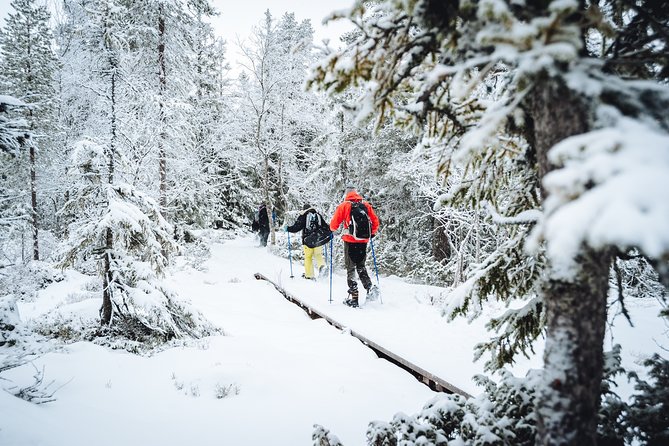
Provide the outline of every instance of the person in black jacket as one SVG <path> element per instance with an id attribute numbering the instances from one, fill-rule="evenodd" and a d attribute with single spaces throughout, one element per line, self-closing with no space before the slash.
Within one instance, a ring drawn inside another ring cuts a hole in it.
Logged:
<path id="1" fill-rule="evenodd" d="M 305 262 L 305 271 L 302 277 L 309 279 L 315 279 L 313 265 L 314 258 L 318 268 L 319 277 L 325 273 L 325 262 L 323 254 L 323 245 L 329 241 L 332 235 L 327 223 L 321 214 L 308 204 L 304 204 L 302 212 L 297 219 L 294 224 L 286 227 L 287 231 L 293 233 L 302 231 L 302 240 Z"/>
<path id="2" fill-rule="evenodd" d="M 267 213 L 266 203 L 262 202 L 254 218 L 252 225 L 252 229 L 259 232 L 259 237 L 261 246 L 266 246 L 268 237 L 270 232 L 269 219 Z"/>

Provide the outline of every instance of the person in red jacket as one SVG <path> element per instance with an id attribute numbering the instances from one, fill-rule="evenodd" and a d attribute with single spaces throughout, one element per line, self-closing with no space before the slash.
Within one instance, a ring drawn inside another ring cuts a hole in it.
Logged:
<path id="1" fill-rule="evenodd" d="M 355 276 L 356 272 L 367 292 L 366 300 L 375 300 L 378 296 L 378 288 L 371 281 L 365 265 L 367 245 L 370 237 L 374 237 L 379 227 L 379 220 L 370 204 L 364 200 L 354 187 L 350 186 L 345 189 L 344 201 L 336 209 L 330 223 L 330 229 L 335 232 L 343 222 L 344 232 L 342 236 L 344 244 L 344 256 L 347 273 L 348 297 L 343 303 L 349 306 L 358 308 L 358 288 Z M 355 214 L 365 212 L 368 219 L 369 227 L 362 230 L 354 231 L 355 222 L 352 218 L 352 210 L 355 206 Z M 360 237 L 361 232 L 369 238 Z"/>

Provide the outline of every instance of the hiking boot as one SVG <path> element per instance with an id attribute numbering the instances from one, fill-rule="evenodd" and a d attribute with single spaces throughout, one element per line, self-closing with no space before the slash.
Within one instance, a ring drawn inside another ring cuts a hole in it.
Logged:
<path id="1" fill-rule="evenodd" d="M 326 277 L 327 275 L 327 270 L 326 266 L 321 266 L 319 269 L 318 273 L 318 277 L 321 278 Z"/>
<path id="2" fill-rule="evenodd" d="M 303 273 L 301 277 L 308 280 L 315 280 L 315 278 L 313 277 L 306 277 L 304 273 Z"/>
<path id="3" fill-rule="evenodd" d="M 379 299 L 379 290 L 377 286 L 376 285 L 372 285 L 369 290 L 367 290 L 366 300 L 369 301 L 375 301 Z"/>
<path id="4" fill-rule="evenodd" d="M 354 308 L 358 308 L 359 307 L 358 300 L 356 299 L 354 299 L 349 296 L 343 302 L 344 305 Z"/>
<path id="5" fill-rule="evenodd" d="M 358 292 L 357 290 L 351 291 L 349 289 L 349 292 L 348 297 L 342 302 L 346 305 L 353 308 L 357 308 L 359 307 L 358 298 Z"/>

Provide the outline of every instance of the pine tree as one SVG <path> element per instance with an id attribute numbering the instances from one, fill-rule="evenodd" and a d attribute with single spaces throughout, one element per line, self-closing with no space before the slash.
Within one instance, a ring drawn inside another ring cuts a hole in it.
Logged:
<path id="1" fill-rule="evenodd" d="M 38 4 L 37 0 L 14 0 L 10 3 L 15 12 L 8 15 L 5 27 L 0 34 L 0 84 L 6 92 L 15 96 L 30 105 L 24 113 L 34 137 L 27 140 L 29 156 L 29 169 L 30 201 L 33 249 L 33 259 L 38 261 L 40 256 L 38 237 L 39 224 L 37 171 L 38 167 L 37 156 L 39 146 L 44 145 L 49 127 L 53 124 L 53 105 L 55 94 L 53 86 L 54 73 L 57 69 L 57 59 L 51 48 L 52 40 L 49 24 L 50 15 L 46 7 Z"/>
<path id="2" fill-rule="evenodd" d="M 5 95 L 0 95 L 0 180 L 0 198 L 0 252 L 5 260 L 1 266 L 11 266 L 18 257 L 19 247 L 15 246 L 21 238 L 23 233 L 21 223 L 25 218 L 23 194 L 24 185 L 15 173 L 21 170 L 21 160 L 20 155 L 25 146 L 25 142 L 31 135 L 26 126 L 25 120 L 12 111 L 16 108 L 27 107 L 25 103 L 13 97 Z"/>

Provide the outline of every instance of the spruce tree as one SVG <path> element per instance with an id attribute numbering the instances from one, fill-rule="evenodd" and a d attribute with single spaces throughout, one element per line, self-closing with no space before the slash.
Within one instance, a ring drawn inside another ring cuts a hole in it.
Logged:
<path id="1" fill-rule="evenodd" d="M 48 9 L 36 0 L 13 0 L 10 4 L 15 11 L 7 16 L 5 27 L 0 34 L 0 85 L 5 92 L 18 98 L 29 104 L 24 113 L 29 129 L 34 136 L 26 141 L 29 156 L 28 165 L 29 174 L 26 183 L 29 187 L 30 205 L 30 219 L 32 228 L 33 250 L 33 259 L 38 261 L 40 256 L 38 237 L 39 225 L 38 214 L 38 151 L 45 148 L 50 128 L 53 124 L 53 109 L 55 98 L 53 85 L 55 72 L 58 66 L 56 57 L 51 48 L 52 37 L 49 25 L 50 15 Z"/>
<path id="2" fill-rule="evenodd" d="M 70 3 L 71 20 L 79 24 L 84 31 L 73 36 L 71 60 L 77 66 L 70 66 L 68 58 L 66 69 L 80 72 L 73 79 L 78 83 L 83 83 L 96 94 L 88 99 L 87 107 L 93 110 L 72 147 L 72 168 L 68 171 L 71 187 L 63 213 L 74 216 L 70 227 L 68 240 L 63 249 L 62 266 L 79 267 L 96 258 L 102 279 L 101 333 L 109 333 L 144 341 L 164 341 L 175 337 L 200 336 L 211 332 L 211 326 L 161 283 L 167 264 L 167 254 L 175 249 L 172 226 L 163 218 L 160 206 L 150 194 L 143 191 L 142 187 L 149 187 L 142 180 L 148 169 L 138 156 L 132 126 L 137 120 L 137 108 L 144 103 L 135 101 L 138 90 L 134 85 L 146 81 L 147 77 L 131 75 L 137 66 L 136 33 L 141 31 L 124 0 L 98 0 L 87 4 L 84 9 Z"/>

